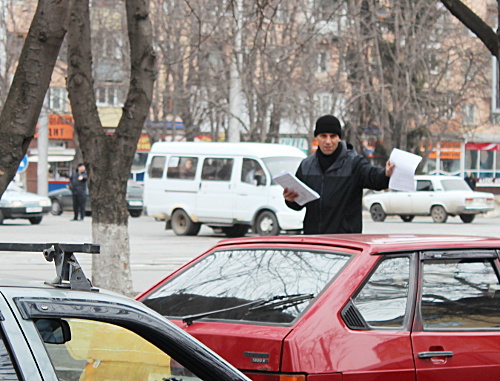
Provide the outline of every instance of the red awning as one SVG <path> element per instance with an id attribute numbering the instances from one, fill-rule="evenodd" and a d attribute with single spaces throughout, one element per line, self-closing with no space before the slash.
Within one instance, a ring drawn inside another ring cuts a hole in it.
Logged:
<path id="1" fill-rule="evenodd" d="M 478 143 L 468 142 L 470 143 L 466 143 L 465 148 L 467 150 L 472 150 L 491 151 L 500 151 L 500 143 Z"/>

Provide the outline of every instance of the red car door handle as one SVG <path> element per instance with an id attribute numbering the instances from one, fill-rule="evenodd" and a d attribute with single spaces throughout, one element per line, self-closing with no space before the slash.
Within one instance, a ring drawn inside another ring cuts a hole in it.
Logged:
<path id="1" fill-rule="evenodd" d="M 437 357 L 453 357 L 453 352 L 449 351 L 431 351 L 427 352 L 419 352 L 418 354 L 418 358 L 423 359 L 427 359 Z"/>

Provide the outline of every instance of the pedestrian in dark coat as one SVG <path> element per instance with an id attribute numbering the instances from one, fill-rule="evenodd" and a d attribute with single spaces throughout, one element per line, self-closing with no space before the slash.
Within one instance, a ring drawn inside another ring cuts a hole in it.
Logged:
<path id="1" fill-rule="evenodd" d="M 465 180 L 471 189 L 471 190 L 475 190 L 476 188 L 476 181 L 474 177 L 471 172 L 468 172 L 465 178 Z"/>
<path id="2" fill-rule="evenodd" d="M 362 205 L 363 189 L 382 190 L 388 188 L 389 179 L 395 165 L 387 161 L 385 169 L 371 165 L 366 158 L 357 154 L 353 147 L 341 140 L 341 126 L 339 120 L 331 115 L 324 115 L 317 120 L 314 134 L 318 141 L 318 149 L 315 154 L 311 155 L 302 161 L 296 173 L 297 178 L 320 194 L 320 198 L 305 204 L 306 212 L 303 224 L 303 234 L 362 233 Z M 283 193 L 287 206 L 295 210 L 300 210 L 304 207 L 294 202 L 298 195 L 293 189 L 285 188 Z"/>
<path id="3" fill-rule="evenodd" d="M 77 168 L 70 177 L 70 181 L 69 186 L 72 193 L 73 201 L 73 205 L 74 217 L 72 221 L 83 220 L 85 215 L 86 202 L 87 198 L 87 175 L 85 166 L 83 163 L 79 163 Z"/>

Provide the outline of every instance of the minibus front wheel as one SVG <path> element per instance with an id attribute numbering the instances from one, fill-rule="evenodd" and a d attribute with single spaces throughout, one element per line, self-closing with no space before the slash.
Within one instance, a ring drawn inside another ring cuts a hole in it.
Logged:
<path id="1" fill-rule="evenodd" d="M 272 211 L 266 210 L 259 213 L 255 221 L 255 230 L 254 228 L 255 233 L 261 236 L 266 236 L 279 235 L 281 229 L 276 216 Z"/>

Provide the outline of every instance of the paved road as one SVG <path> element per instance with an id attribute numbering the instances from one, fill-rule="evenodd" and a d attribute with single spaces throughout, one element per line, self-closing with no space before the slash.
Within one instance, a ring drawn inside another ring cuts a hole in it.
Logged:
<path id="1" fill-rule="evenodd" d="M 149 217 L 129 218 L 129 228 L 131 252 L 131 264 L 134 288 L 138 292 L 143 291 L 178 267 L 209 248 L 225 236 L 220 234 L 216 234 L 209 228 L 203 227 L 198 236 L 190 237 L 175 236 L 172 231 L 164 231 L 164 224 Z M 70 222 L 72 214 L 66 213 L 60 216 L 47 215 L 40 225 L 31 225 L 25 220 L 7 220 L 0 228 L 0 242 L 59 242 L 74 243 L 91 242 L 91 217 L 83 221 Z M 434 224 L 430 217 L 416 217 L 412 223 L 404 223 L 397 217 L 388 217 L 384 223 L 374 223 L 365 213 L 364 224 L 364 233 L 413 234 L 419 233 L 500 236 L 500 213 L 494 213 L 484 216 L 478 216 L 472 224 L 465 224 L 457 217 L 450 217 L 446 224 Z M 52 263 L 45 263 L 41 255 L 21 253 L 16 253 L 15 257 L 0 253 L 0 272 L 51 281 L 55 275 Z M 91 257 L 79 254 L 78 259 L 88 277 L 91 277 Z"/>

